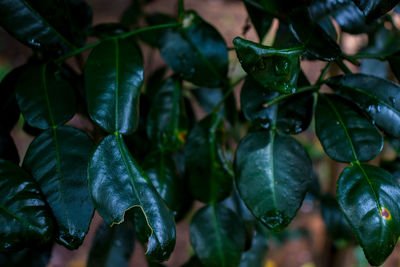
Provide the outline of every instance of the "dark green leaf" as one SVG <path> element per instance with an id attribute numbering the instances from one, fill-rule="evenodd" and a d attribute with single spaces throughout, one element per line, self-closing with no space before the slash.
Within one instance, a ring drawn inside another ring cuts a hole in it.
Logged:
<path id="1" fill-rule="evenodd" d="M 19 164 L 19 157 L 17 149 L 14 142 L 9 133 L 4 133 L 4 132 L 0 130 L 0 158 L 8 160 L 15 163 L 15 164 Z"/>
<path id="2" fill-rule="evenodd" d="M 328 231 L 332 238 L 336 240 L 340 239 L 349 240 L 349 241 L 354 240 L 354 237 L 351 230 L 350 226 L 343 215 L 336 200 L 333 196 L 327 195 L 321 198 L 321 204 L 320 208 L 323 219 Z"/>
<path id="3" fill-rule="evenodd" d="M 301 205 L 312 178 L 312 170 L 311 161 L 306 152 L 299 142 L 291 137 L 275 131 L 260 131 L 247 134 L 240 143 L 235 155 L 235 177 L 237 186 L 241 197 L 247 206 L 257 218 L 268 227 L 274 231 L 279 231 L 286 227 L 294 217 Z"/>
<path id="4" fill-rule="evenodd" d="M 184 189 L 183 184 L 183 180 L 179 173 L 176 165 L 174 160 L 171 155 L 166 152 L 157 151 L 153 153 L 149 153 L 147 157 L 144 159 L 143 168 L 148 177 L 159 194 L 164 201 L 171 210 L 177 212 L 183 204 Z"/>
<path id="5" fill-rule="evenodd" d="M 244 0 L 244 2 L 267 13 L 271 16 L 277 17 L 281 19 L 286 19 L 287 17 L 294 8 L 304 5 L 307 1 L 303 0 L 296 1 L 288 0 Z"/>
<path id="6" fill-rule="evenodd" d="M 232 173 L 231 168 L 225 156 L 221 145 L 222 141 L 222 121 L 218 114 L 213 113 L 208 116 L 196 124 L 189 134 L 185 149 L 186 168 L 189 175 L 189 187 L 192 194 L 195 198 L 203 202 L 207 203 L 215 201 L 219 201 L 227 197 L 232 190 Z"/>
<path id="7" fill-rule="evenodd" d="M 134 221 L 137 226 L 139 223 L 139 229 L 142 229 L 141 225 L 145 226 L 146 239 L 148 239 L 146 255 L 159 261 L 167 260 L 175 245 L 175 226 L 173 216 L 142 169 L 137 164 L 130 154 L 123 141 L 121 134 L 113 134 L 105 137 L 97 147 L 92 157 L 88 167 L 89 183 L 89 191 L 95 206 L 99 213 L 108 225 L 118 224 L 124 221 L 124 215 L 126 211 L 132 208 L 137 208 L 137 214 L 141 216 L 139 221 Z"/>
<path id="8" fill-rule="evenodd" d="M 361 10 L 366 17 L 368 22 L 380 17 L 395 7 L 399 2 L 399 0 L 353 0 L 353 1 Z"/>
<path id="9" fill-rule="evenodd" d="M 154 97 L 147 119 L 147 133 L 150 140 L 157 146 L 166 150 L 174 151 L 182 147 L 185 141 L 188 129 L 187 128 L 187 120 L 183 103 L 182 88 L 180 81 L 175 78 L 169 78 L 164 83 Z"/>
<path id="10" fill-rule="evenodd" d="M 141 0 L 132 0 L 130 5 L 126 8 L 121 17 L 120 22 L 123 25 L 127 28 L 129 28 L 132 26 L 136 26 L 141 15 L 142 15 L 142 11 Z"/>
<path id="11" fill-rule="evenodd" d="M 23 167 L 30 172 L 39 185 L 43 193 L 53 212 L 55 218 L 58 224 L 58 231 L 56 235 L 57 242 L 70 249 L 75 249 L 81 245 L 88 230 L 94 209 L 88 194 L 87 183 L 87 165 L 93 147 L 93 143 L 85 133 L 77 129 L 66 126 L 62 126 L 45 131 L 36 138 L 34 140 L 29 147 L 23 162 Z"/>
<path id="12" fill-rule="evenodd" d="M 191 91 L 199 104 L 203 110 L 207 113 L 211 113 L 217 105 L 223 98 L 223 93 L 221 89 L 219 88 L 212 88 L 200 87 L 193 90 Z M 223 106 L 220 109 L 221 116 L 225 116 L 225 111 Z"/>
<path id="13" fill-rule="evenodd" d="M 0 87 L 0 131 L 9 132 L 14 126 L 17 122 L 20 116 L 20 111 L 15 96 L 16 84 L 25 67 L 23 66 L 14 69 L 10 72 L 1 80 Z"/>
<path id="14" fill-rule="evenodd" d="M 265 262 L 266 254 L 268 247 L 267 235 L 265 227 L 261 225 L 256 225 L 252 242 L 251 247 L 249 250 L 243 253 L 239 267 L 261 267 L 265 266 Z"/>
<path id="15" fill-rule="evenodd" d="M 87 61 L 85 68 L 85 76 L 88 110 L 89 114 L 93 120 L 108 132 L 113 132 L 117 131 L 126 134 L 130 133 L 137 128 L 139 120 L 139 97 L 141 86 L 143 82 L 143 65 L 141 53 L 139 47 L 130 40 L 113 39 L 105 41 L 93 49 Z"/>
<path id="16" fill-rule="evenodd" d="M 260 42 L 262 42 L 262 41 L 268 32 L 271 26 L 273 21 L 273 17 L 269 15 L 269 14 L 262 10 L 253 6 L 244 0 L 244 4 L 251 21 L 258 35 Z"/>
<path id="17" fill-rule="evenodd" d="M 383 148 L 383 137 L 373 124 L 367 118 L 363 116 L 361 110 L 350 102 L 336 95 L 320 94 L 317 102 L 315 122 L 316 133 L 326 153 L 334 160 L 342 162 L 368 161 L 376 157 Z"/>
<path id="18" fill-rule="evenodd" d="M 304 45 L 308 53 L 318 59 L 328 61 L 332 61 L 342 54 L 339 45 L 333 40 L 330 37 L 318 24 L 312 21 L 307 11 L 300 9 L 295 12 L 291 17 L 290 29 L 293 34 L 298 41 Z"/>
<path id="19" fill-rule="evenodd" d="M 275 118 L 275 114 L 277 111 L 276 126 L 277 128 L 287 133 L 294 134 L 300 133 L 308 128 L 312 118 L 314 98 L 312 92 L 307 92 L 296 94 L 272 106 L 266 106 L 267 103 L 279 95 L 278 93 L 265 88 L 250 77 L 247 77 L 241 91 L 241 107 L 246 119 L 263 127 L 268 129 L 271 125 L 271 123 Z"/>
<path id="20" fill-rule="evenodd" d="M 101 39 L 104 39 L 125 33 L 129 31 L 129 29 L 125 27 L 125 26 L 118 23 L 105 23 L 101 24 L 98 24 L 94 26 L 88 30 L 88 35 L 94 37 Z"/>
<path id="21" fill-rule="evenodd" d="M 183 265 L 180 267 L 204 267 L 204 266 L 201 262 L 196 255 L 194 255 L 188 260 L 190 261 L 188 261 Z"/>
<path id="22" fill-rule="evenodd" d="M 236 214 L 221 204 L 215 204 L 213 205 L 204 207 L 195 214 L 190 225 L 190 237 L 191 243 L 197 255 L 204 266 L 211 267 L 234 267 L 239 265 L 242 253 L 244 249 L 245 241 L 245 231 Z"/>
<path id="23" fill-rule="evenodd" d="M 387 133 L 395 137 L 400 137 L 400 86 L 397 84 L 391 81 L 368 75 L 360 74 L 347 74 L 327 79 L 327 84 L 341 95 L 357 104 L 360 107 L 368 113 L 377 126 Z"/>
<path id="24" fill-rule="evenodd" d="M 49 265 L 51 255 L 52 247 L 51 243 L 44 247 L 26 248 L 22 250 L 15 252 L 14 251 L 5 253 L 0 253 L 0 266 L 26 267 L 45 267 Z"/>
<path id="25" fill-rule="evenodd" d="M 17 90 L 16 92 L 18 104 L 23 114 L 24 118 L 31 126 L 43 129 L 47 129 L 53 126 L 65 124 L 76 112 L 76 97 L 70 83 L 61 75 L 60 71 L 56 66 L 49 64 L 43 64 L 41 65 L 34 65 L 30 66 L 24 71 L 17 84 Z"/>
<path id="26" fill-rule="evenodd" d="M 214 27 L 206 22 L 194 11 L 186 11 L 183 20 L 183 24 L 182 28 L 176 29 L 170 29 L 162 31 L 158 39 L 158 43 L 161 54 L 170 67 L 184 79 L 200 86 L 213 87 L 217 87 L 225 83 L 228 69 L 228 54 L 226 45 L 224 39 Z"/>
<path id="27" fill-rule="evenodd" d="M 337 188 L 337 196 L 340 207 L 351 227 L 364 251 L 366 257 L 371 265 L 376 266 L 382 264 L 394 249 L 400 234 L 400 212 L 398 204 L 400 201 L 400 189 L 398 181 L 391 174 L 384 170 L 375 166 L 356 164 L 343 170 L 339 178 Z"/>
<path id="28" fill-rule="evenodd" d="M 127 267 L 130 258 L 133 252 L 135 243 L 135 229 L 134 225 L 130 220 L 126 220 L 125 222 L 119 225 L 115 225 L 111 227 L 104 222 L 102 223 L 97 231 L 92 247 L 89 254 L 87 265 L 89 267 L 112 267 L 116 266 L 121 267 Z"/>
<path id="29" fill-rule="evenodd" d="M 38 186 L 30 176 L 17 165 L 0 158 L 0 250 L 13 250 L 28 247 L 39 246 L 49 242 L 53 237 L 53 224 L 51 212 L 45 202 Z"/>
<path id="30" fill-rule="evenodd" d="M 291 93 L 295 92 L 300 68 L 300 56 L 304 50 L 300 47 L 294 47 L 286 49 L 279 49 L 262 45 L 237 37 L 233 41 L 240 62 L 244 70 L 263 86 L 282 93 Z"/>

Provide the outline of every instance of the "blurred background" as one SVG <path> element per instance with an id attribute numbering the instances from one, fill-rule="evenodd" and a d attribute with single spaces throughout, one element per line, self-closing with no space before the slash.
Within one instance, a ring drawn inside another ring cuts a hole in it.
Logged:
<path id="1" fill-rule="evenodd" d="M 300 267 L 349 266 L 360 267 L 369 266 L 360 247 L 356 245 L 348 228 L 342 227 L 341 218 L 336 216 L 338 211 L 333 208 L 322 216 L 321 205 L 327 205 L 326 211 L 330 208 L 328 200 L 323 204 L 309 194 L 305 200 L 295 219 L 286 230 L 279 234 L 270 234 L 264 267 L 271 267 L 285 266 L 290 267 Z M 251 25 L 243 2 L 239 0 L 185 0 L 185 9 L 195 9 L 204 19 L 215 27 L 224 37 L 228 47 L 232 47 L 232 41 L 237 35 L 254 41 L 258 41 L 255 31 Z M 336 190 L 336 180 L 345 165 L 334 162 L 325 155 L 313 131 L 309 130 L 296 137 L 305 145 L 312 159 L 322 192 L 334 195 Z M 89 232 L 83 244 L 78 250 L 70 251 L 55 243 L 49 266 L 56 267 L 66 266 L 71 267 L 85 266 L 96 231 L 102 220 L 96 212 Z M 8 34 L 0 27 L 0 80 L 12 69 L 25 63 L 31 55 L 30 49 L 19 43 Z M 119 21 L 128 7 L 132 4 L 131 0 L 87 0 L 93 11 L 93 25 Z M 180 266 L 188 260 L 193 253 L 189 239 L 189 224 L 194 211 L 201 207 L 201 203 L 195 203 L 191 212 L 181 221 L 177 225 L 177 240 L 176 247 L 170 259 L 165 265 L 171 267 Z M 351 35 L 343 33 L 340 37 L 340 42 L 343 50 L 348 54 L 353 54 L 368 43 L 368 38 L 365 34 Z M 145 75 L 151 73 L 159 67 L 165 64 L 158 51 L 141 43 L 145 65 Z M 178 8 L 178 1 L 172 0 L 154 0 L 143 6 L 146 13 L 159 12 L 176 15 Z M 19 153 L 22 158 L 33 137 L 22 130 L 22 125 L 18 124 L 12 131 L 12 136 L 16 143 Z M 325 63 L 317 61 L 302 61 L 302 69 L 312 83 L 316 80 Z M 136 241 L 135 249 L 130 261 L 130 266 L 147 267 L 143 247 Z M 384 75 L 394 79 L 385 64 L 378 61 L 370 60 L 361 66 L 368 72 L 368 67 L 374 66 L 370 71 L 376 72 L 381 69 L 385 69 Z M 235 52 L 231 50 L 229 54 L 231 62 L 230 77 L 239 77 L 243 75 L 243 71 L 238 63 Z M 381 161 L 394 159 L 396 155 L 391 147 L 385 146 L 384 151 L 373 163 L 377 164 Z M 383 266 L 400 266 L 399 248 L 397 247 Z M 68 123 L 80 128 L 91 127 L 81 118 L 77 115 Z M 278 25 L 276 20 L 263 43 L 271 44 Z M 206 114 L 199 108 L 196 112 L 196 117 L 201 118 Z M 235 89 L 235 95 L 238 101 L 241 84 Z M 79 71 L 79 65 L 71 59 L 69 63 Z M 329 75 L 334 75 L 340 72 L 338 68 L 333 68 Z M 358 72 L 358 66 L 348 65 L 354 72 Z M 398 15 L 394 15 L 394 22 L 399 23 Z M 83 54 L 85 59 L 89 52 L 87 51 Z M 96 39 L 88 39 L 89 44 Z"/>

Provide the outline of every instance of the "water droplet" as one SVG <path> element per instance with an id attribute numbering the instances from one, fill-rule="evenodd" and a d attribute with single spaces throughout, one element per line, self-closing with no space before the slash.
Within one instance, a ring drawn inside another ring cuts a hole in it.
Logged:
<path id="1" fill-rule="evenodd" d="M 392 105 L 394 105 L 396 101 L 395 97 L 391 96 L 390 98 L 389 96 L 389 100 Z"/>
<path id="2" fill-rule="evenodd" d="M 336 125 L 339 125 L 341 123 L 338 121 L 336 121 Z"/>
<path id="3" fill-rule="evenodd" d="M 282 212 L 276 210 L 274 211 L 270 211 L 265 214 L 261 219 L 266 225 L 274 231 L 279 231 L 285 227 L 285 217 L 283 213 L 282 215 Z"/>
<path id="4" fill-rule="evenodd" d="M 296 92 L 296 88 L 292 87 L 291 89 L 291 93 L 295 93 Z"/>
<path id="5" fill-rule="evenodd" d="M 274 61 L 275 65 L 274 66 L 274 71 L 276 75 L 287 75 L 289 72 L 289 68 L 290 64 L 287 58 L 282 57 L 278 57 L 278 59 Z"/>
<path id="6" fill-rule="evenodd" d="M 368 105 L 367 110 L 367 112 L 371 112 L 373 109 L 373 105 Z"/>
<path id="7" fill-rule="evenodd" d="M 33 39 L 32 39 L 28 41 L 29 44 L 37 47 L 40 47 L 41 45 L 37 40 Z"/>

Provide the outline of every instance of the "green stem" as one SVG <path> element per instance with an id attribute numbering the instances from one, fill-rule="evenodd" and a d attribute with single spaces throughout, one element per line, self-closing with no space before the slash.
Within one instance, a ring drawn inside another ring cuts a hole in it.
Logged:
<path id="1" fill-rule="evenodd" d="M 321 71 L 321 73 L 316 82 L 316 85 L 320 84 L 323 80 L 331 65 L 332 65 L 332 60 L 330 63 L 329 61 Z"/>
<path id="2" fill-rule="evenodd" d="M 352 72 L 345 64 L 342 60 L 343 59 L 338 59 L 335 61 L 341 70 L 346 74 L 351 74 Z"/>
<path id="3" fill-rule="evenodd" d="M 323 82 L 322 80 L 320 83 L 313 85 L 302 87 L 300 88 L 294 93 L 293 94 L 281 95 L 269 101 L 262 106 L 266 108 L 267 108 L 272 105 L 276 104 L 278 102 L 294 95 L 295 95 L 308 91 L 318 91 L 320 88 L 320 84 L 324 83 Z"/>
<path id="4" fill-rule="evenodd" d="M 179 21 L 181 22 L 183 21 L 184 11 L 185 11 L 184 6 L 184 0 L 179 0 L 179 4 L 178 15 Z"/>
<path id="5" fill-rule="evenodd" d="M 214 113 L 218 112 L 222 105 L 233 91 L 234 87 L 242 81 L 248 75 L 244 75 L 244 76 L 240 78 L 231 84 L 229 85 L 228 89 L 223 96 L 223 97 L 219 103 L 217 104 L 213 110 L 213 114 Z"/>
<path id="6" fill-rule="evenodd" d="M 108 40 L 119 39 L 123 39 L 143 32 L 155 30 L 159 29 L 172 28 L 181 26 L 181 23 L 169 23 L 167 24 L 163 24 L 152 26 L 142 28 L 118 35 L 101 40 L 88 45 L 77 49 L 55 60 L 55 63 L 59 64 L 69 58 L 95 47 L 104 41 Z"/>

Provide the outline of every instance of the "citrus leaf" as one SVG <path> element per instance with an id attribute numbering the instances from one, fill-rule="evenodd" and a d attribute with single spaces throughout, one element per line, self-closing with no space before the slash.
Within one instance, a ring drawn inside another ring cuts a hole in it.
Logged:
<path id="1" fill-rule="evenodd" d="M 274 231 L 278 232 L 287 226 L 294 217 L 301 205 L 312 179 L 312 170 L 311 161 L 303 147 L 296 140 L 291 137 L 276 131 L 260 131 L 247 134 L 240 143 L 235 156 L 235 177 L 238 190 L 241 197 L 254 216 L 269 228 Z"/>
<path id="2" fill-rule="evenodd" d="M 228 196 L 232 189 L 232 172 L 228 162 L 225 157 L 221 146 L 222 138 L 221 134 L 222 128 L 222 121 L 218 114 L 212 113 L 196 124 L 189 134 L 185 147 L 185 161 L 186 167 L 189 177 L 189 187 L 192 194 L 195 198 L 205 203 L 221 200 Z"/>
<path id="3" fill-rule="evenodd" d="M 182 147 L 185 141 L 188 129 L 187 128 L 187 124 L 188 124 L 184 108 L 181 83 L 177 78 L 169 78 L 164 83 L 154 97 L 147 119 L 147 133 L 150 140 L 160 148 L 173 151 L 177 150 Z"/>
<path id="4" fill-rule="evenodd" d="M 377 126 L 387 133 L 395 137 L 400 137 L 400 86 L 394 82 L 373 76 L 361 74 L 348 74 L 329 78 L 326 83 L 339 94 L 344 97 L 357 104 L 362 109 L 368 113 Z"/>
<path id="5" fill-rule="evenodd" d="M 183 203 L 184 191 L 183 180 L 179 173 L 176 165 L 172 155 L 166 152 L 158 151 L 157 152 L 149 153 L 148 155 L 144 160 L 143 164 L 143 168 L 147 175 L 150 180 L 161 197 L 165 202 L 170 209 L 175 212 L 179 211 Z"/>
<path id="6" fill-rule="evenodd" d="M 228 51 L 224 39 L 216 29 L 205 21 L 194 11 L 185 11 L 183 19 L 183 24 L 181 28 L 177 29 L 169 29 L 161 31 L 158 40 L 158 44 L 161 54 L 169 66 L 184 79 L 200 86 L 213 87 L 217 87 L 225 83 L 228 69 Z"/>
<path id="7" fill-rule="evenodd" d="M 320 94 L 317 105 L 315 121 L 316 133 L 326 153 L 333 159 L 341 162 L 368 161 L 377 156 L 383 147 L 383 137 L 373 124 L 366 118 L 362 115 L 361 111 L 354 105 L 345 99 L 336 95 L 330 95 Z"/>
<path id="8" fill-rule="evenodd" d="M 400 187 L 398 181 L 388 172 L 380 168 L 370 165 L 355 164 L 344 169 L 339 178 L 337 188 L 337 196 L 340 207 L 364 251 L 366 257 L 371 265 L 376 266 L 381 265 L 393 250 L 400 235 L 400 229 L 399 225 L 400 217 L 400 212 L 398 204 L 400 200 Z"/>
<path id="9" fill-rule="evenodd" d="M 281 101 L 277 104 L 270 106 L 266 106 L 267 103 L 277 97 L 279 94 L 262 86 L 250 77 L 247 77 L 241 91 L 240 100 L 243 113 L 246 119 L 264 128 L 270 128 L 273 120 L 274 120 L 275 112 L 277 112 L 276 127 L 286 133 L 293 134 L 299 133 L 307 129 L 311 122 L 313 111 L 314 98 L 312 92 L 296 93 L 286 99 Z"/>
<path id="10" fill-rule="evenodd" d="M 167 260 L 175 245 L 175 226 L 173 216 L 142 169 L 137 164 L 130 154 L 123 141 L 121 134 L 116 133 L 105 137 L 100 143 L 93 154 L 88 168 L 89 190 L 91 197 L 98 212 L 108 225 L 118 224 L 124 221 L 124 216 L 126 211 L 132 208 L 138 208 L 137 213 L 141 220 L 135 221 L 138 229 L 143 229 L 142 225 L 144 225 L 146 231 L 141 231 L 141 235 L 146 235 L 147 245 L 146 254 L 149 257 L 159 261 Z"/>
<path id="11" fill-rule="evenodd" d="M 194 216 L 190 225 L 190 237 L 191 243 L 198 257 L 205 267 L 234 267 L 239 265 L 242 253 L 244 249 L 245 241 L 245 231 L 239 219 L 235 213 L 221 204 L 213 204 L 215 205 L 206 206 L 199 210 Z"/>
<path id="12" fill-rule="evenodd" d="M 70 83 L 62 76 L 58 67 L 50 64 L 37 64 L 27 67 L 24 71 L 19 80 L 16 93 L 18 104 L 25 119 L 31 126 L 42 129 L 47 129 L 53 126 L 58 126 L 63 124 L 73 117 L 76 111 L 76 97 Z"/>
<path id="13" fill-rule="evenodd" d="M 123 134 L 128 134 L 132 132 L 137 128 L 139 119 L 139 97 L 141 86 L 143 82 L 143 65 L 141 53 L 139 47 L 130 40 L 120 39 L 105 40 L 101 44 L 94 48 L 88 58 L 85 68 L 86 95 L 89 114 L 92 120 L 108 132 L 113 132 L 117 131 Z"/>
<path id="14" fill-rule="evenodd" d="M 260 41 L 261 43 L 262 41 L 268 32 L 272 24 L 274 18 L 264 11 L 255 7 L 244 0 L 243 1 L 246 9 L 250 19 L 256 31 Z"/>
<path id="15" fill-rule="evenodd" d="M 241 261 L 239 267 L 260 267 L 265 266 L 264 264 L 268 247 L 267 232 L 264 226 L 257 224 L 255 228 L 253 237 L 250 249 L 244 252 L 242 255 Z"/>
<path id="16" fill-rule="evenodd" d="M 280 49 L 262 45 L 237 37 L 233 41 L 238 58 L 244 70 L 263 86 L 282 93 L 291 93 L 295 92 L 300 68 L 300 56 L 304 49 L 300 47 L 296 47 Z"/>
<path id="17" fill-rule="evenodd" d="M 353 0 L 353 1 L 360 9 L 366 17 L 368 22 L 380 17 L 395 7 L 399 2 L 399 0 Z"/>
<path id="18" fill-rule="evenodd" d="M 90 251 L 87 264 L 88 267 L 111 267 L 115 266 L 122 267 L 127 267 L 131 256 L 133 252 L 135 243 L 135 229 L 134 225 L 130 220 L 126 220 L 123 224 L 115 225 L 111 227 L 104 222 L 100 226 L 96 233 L 91 250 Z"/>
<path id="19" fill-rule="evenodd" d="M 33 177 L 39 185 L 53 213 L 58 225 L 58 230 L 56 234 L 56 240 L 62 245 L 70 249 L 75 249 L 81 245 L 88 230 L 92 216 L 94 211 L 92 203 L 89 197 L 87 186 L 87 175 L 86 170 L 93 144 L 89 137 L 83 132 L 75 128 L 67 126 L 63 126 L 47 130 L 36 137 L 29 147 L 23 162 L 23 166 Z"/>
<path id="20" fill-rule="evenodd" d="M 53 221 L 51 213 L 41 193 L 39 188 L 32 178 L 23 170 L 17 165 L 0 158 L 0 223 L 2 226 L 0 229 L 0 250 L 11 250 L 20 249 L 25 247 L 40 246 L 49 242 L 53 237 Z"/>

